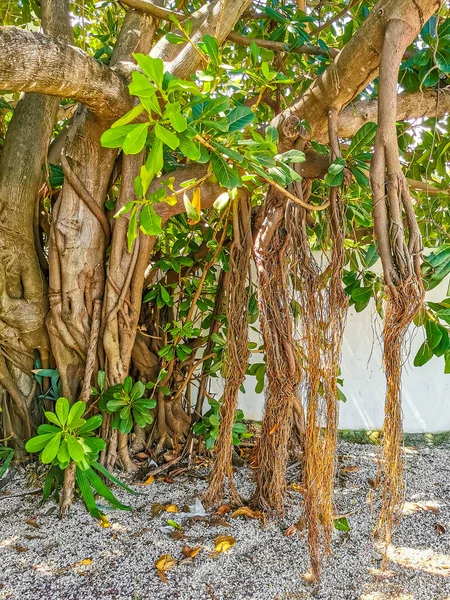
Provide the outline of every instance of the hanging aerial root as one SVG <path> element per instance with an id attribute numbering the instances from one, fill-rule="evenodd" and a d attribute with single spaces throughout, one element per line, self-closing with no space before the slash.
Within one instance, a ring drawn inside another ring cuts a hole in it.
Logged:
<path id="1" fill-rule="evenodd" d="M 406 181 L 400 164 L 396 126 L 397 83 L 400 64 L 404 53 L 415 33 L 409 24 L 400 20 L 392 20 L 387 23 L 380 64 L 379 82 L 378 125 L 370 174 L 373 197 L 374 230 L 377 238 L 387 295 L 387 303 L 383 334 L 384 339 L 383 358 L 387 384 L 386 389 L 385 412 L 378 478 L 382 487 L 382 505 L 375 532 L 384 551 L 384 563 L 394 527 L 401 516 L 404 494 L 403 470 L 401 448 L 402 436 L 401 388 L 402 354 L 403 342 L 406 331 L 421 307 L 424 299 L 424 291 L 420 273 L 421 237 Z"/>
<path id="2" fill-rule="evenodd" d="M 298 334 L 301 348 L 303 369 L 302 396 L 307 410 L 305 452 L 304 457 L 305 509 L 308 527 L 308 545 L 310 557 L 310 579 L 317 580 L 320 574 L 322 547 L 326 553 L 331 553 L 331 544 L 334 525 L 334 513 L 333 500 L 338 420 L 338 400 L 337 379 L 339 374 L 342 342 L 348 306 L 348 300 L 341 284 L 345 259 L 344 245 L 345 231 L 345 218 L 342 199 L 338 188 L 331 188 L 329 199 L 329 223 L 331 258 L 324 268 L 317 264 L 312 254 L 306 224 L 307 212 L 291 204 L 287 223 L 293 246 L 293 300 L 299 303 L 301 309 L 298 325 Z M 332 161 L 340 156 L 337 132 L 337 111 L 331 110 L 329 116 L 329 133 Z M 308 193 L 308 187 L 297 185 L 297 194 Z"/>
<path id="3" fill-rule="evenodd" d="M 385 405 L 385 417 L 382 433 L 382 451 L 378 468 L 378 479 L 382 485 L 382 504 L 376 528 L 376 533 L 382 543 L 385 555 L 391 540 L 393 529 L 401 519 L 404 497 L 403 464 L 401 447 L 403 438 L 402 430 L 401 391 L 402 352 L 403 340 L 408 328 L 423 303 L 423 289 L 421 281 L 414 275 L 396 287 L 395 293 L 388 292 L 388 296 L 384 326 L 384 363 L 387 385 Z"/>
<path id="4" fill-rule="evenodd" d="M 297 354 L 292 335 L 292 317 L 288 290 L 289 284 L 286 271 L 287 263 L 287 251 L 290 245 L 290 240 L 285 227 L 285 215 L 284 198 L 270 189 L 266 199 L 263 222 L 255 243 L 255 258 L 258 275 L 258 296 L 261 328 L 264 341 L 267 379 L 265 412 L 259 439 L 255 454 L 255 468 L 256 488 L 251 502 L 262 509 L 282 513 L 284 509 L 285 477 L 288 454 L 288 447 L 293 421 L 293 405 L 300 374 Z"/>
<path id="5" fill-rule="evenodd" d="M 250 286 L 246 286 L 249 269 L 252 246 L 251 221 L 251 205 L 249 196 L 246 195 L 233 201 L 233 241 L 230 252 L 229 270 L 225 284 L 226 292 L 226 313 L 228 325 L 226 356 L 226 374 L 224 390 L 220 411 L 220 425 L 219 434 L 216 444 L 216 456 L 211 479 L 203 500 L 205 506 L 214 506 L 219 505 L 223 497 L 226 480 L 228 478 L 231 499 L 234 504 L 242 504 L 234 484 L 232 468 L 232 431 L 238 400 L 239 388 L 244 380 L 249 353 L 248 344 L 248 307 Z"/>

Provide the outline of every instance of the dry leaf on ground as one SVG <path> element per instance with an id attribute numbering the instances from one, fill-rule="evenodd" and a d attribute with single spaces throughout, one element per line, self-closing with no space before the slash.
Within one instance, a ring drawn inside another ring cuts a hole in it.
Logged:
<path id="1" fill-rule="evenodd" d="M 219 507 L 216 512 L 218 515 L 223 516 L 231 511 L 231 507 L 227 504 L 224 504 Z"/>
<path id="2" fill-rule="evenodd" d="M 440 510 L 439 506 L 433 502 L 405 502 L 403 508 L 403 514 L 412 514 L 423 511 L 424 512 L 430 512 L 434 514 L 439 514 Z"/>
<path id="3" fill-rule="evenodd" d="M 163 582 L 167 584 L 168 582 L 165 572 L 171 570 L 177 565 L 177 561 L 169 553 L 161 556 L 157 559 L 155 563 L 155 567 L 160 578 Z"/>
<path id="4" fill-rule="evenodd" d="M 153 483 L 154 483 L 155 479 L 153 475 L 150 475 L 145 481 L 137 483 L 136 485 L 141 486 L 149 485 Z"/>
<path id="5" fill-rule="evenodd" d="M 231 514 L 231 518 L 235 518 L 239 516 L 244 516 L 248 517 L 252 519 L 263 519 L 263 515 L 260 511 L 251 509 L 251 508 L 247 506 L 244 506 L 236 510 Z"/>
<path id="6" fill-rule="evenodd" d="M 186 546 L 182 550 L 183 555 L 189 558 L 195 558 L 196 555 L 201 551 L 202 547 L 191 548 Z"/>
<path id="7" fill-rule="evenodd" d="M 236 539 L 231 536 L 218 536 L 215 540 L 215 551 L 212 556 L 215 557 L 222 553 L 226 552 L 236 544 Z"/>

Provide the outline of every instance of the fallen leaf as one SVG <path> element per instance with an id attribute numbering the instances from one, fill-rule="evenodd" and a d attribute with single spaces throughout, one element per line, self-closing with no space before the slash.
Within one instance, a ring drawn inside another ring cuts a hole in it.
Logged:
<path id="1" fill-rule="evenodd" d="M 182 527 L 180 524 L 173 520 L 169 519 L 168 521 L 167 519 L 167 524 L 172 527 L 178 530 L 182 531 L 183 528 Z"/>
<path id="2" fill-rule="evenodd" d="M 230 524 L 226 522 L 224 518 L 219 516 L 220 515 L 212 515 L 212 516 L 208 518 L 200 518 L 203 520 L 210 526 L 215 526 L 230 527 Z"/>
<path id="3" fill-rule="evenodd" d="M 215 540 L 215 551 L 212 556 L 215 557 L 222 553 L 227 551 L 235 545 L 236 541 L 232 536 L 218 536 Z"/>
<path id="4" fill-rule="evenodd" d="M 179 507 L 174 504 L 169 504 L 164 507 L 165 511 L 171 513 L 178 513 L 179 511 Z"/>
<path id="5" fill-rule="evenodd" d="M 403 514 L 411 514 L 422 511 L 425 512 L 430 512 L 434 514 L 439 514 L 440 510 L 438 506 L 434 503 L 430 502 L 405 502 L 403 508 Z"/>
<path id="6" fill-rule="evenodd" d="M 110 523 L 108 518 L 104 515 L 101 515 L 99 521 L 99 525 L 103 528 L 108 528 L 110 527 Z"/>
<path id="7" fill-rule="evenodd" d="M 271 435 L 278 429 L 279 425 L 277 422 L 269 432 L 269 435 Z"/>
<path id="8" fill-rule="evenodd" d="M 143 452 L 140 452 L 136 454 L 135 453 L 134 458 L 135 458 L 141 461 L 144 461 L 148 459 L 149 457 L 149 455 Z"/>
<path id="9" fill-rule="evenodd" d="M 231 507 L 227 504 L 224 504 L 219 507 L 216 512 L 218 515 L 223 516 L 231 511 Z"/>
<path id="10" fill-rule="evenodd" d="M 377 479 L 369 478 L 367 481 L 369 485 L 372 489 L 376 489 L 378 486 L 378 482 L 375 480 Z"/>
<path id="11" fill-rule="evenodd" d="M 72 566 L 83 566 L 92 564 L 93 560 L 92 558 L 87 558 L 80 561 L 74 565 Z"/>
<path id="12" fill-rule="evenodd" d="M 150 475 L 145 481 L 137 483 L 136 485 L 141 486 L 149 485 L 153 483 L 155 479 L 153 475 Z"/>
<path id="13" fill-rule="evenodd" d="M 446 528 L 440 523 L 435 523 L 434 527 L 436 532 L 438 535 L 442 535 L 446 533 Z"/>
<path id="14" fill-rule="evenodd" d="M 239 516 L 246 516 L 252 519 L 262 519 L 263 517 L 262 513 L 260 511 L 254 510 L 247 506 L 244 506 L 236 510 L 231 514 L 231 518 L 235 518 Z"/>
<path id="15" fill-rule="evenodd" d="M 176 530 L 169 533 L 170 537 L 175 540 L 180 540 L 188 537 L 181 531 Z"/>
<path id="16" fill-rule="evenodd" d="M 27 552 L 28 550 L 28 548 L 23 547 L 19 545 L 12 545 L 14 546 L 10 546 L 19 553 Z"/>
<path id="17" fill-rule="evenodd" d="M 151 513 L 153 516 L 157 516 L 162 513 L 165 509 L 165 506 L 159 503 L 153 503 L 151 509 Z"/>
<path id="18" fill-rule="evenodd" d="M 155 563 L 155 567 L 160 578 L 163 582 L 167 584 L 168 582 L 165 572 L 170 570 L 174 568 L 177 563 L 175 559 L 169 554 L 166 554 L 161 556 L 157 559 Z"/>
<path id="19" fill-rule="evenodd" d="M 30 518 L 26 520 L 26 524 L 35 528 L 38 529 L 40 528 L 40 525 L 37 523 L 35 518 Z"/>
<path id="20" fill-rule="evenodd" d="M 202 547 L 191 548 L 186 546 L 187 547 L 183 547 L 182 551 L 183 555 L 189 558 L 195 558 L 196 555 L 201 551 Z"/>
<path id="21" fill-rule="evenodd" d="M 360 471 L 360 467 L 352 465 L 350 465 L 342 468 L 341 472 L 344 473 L 351 473 Z"/>

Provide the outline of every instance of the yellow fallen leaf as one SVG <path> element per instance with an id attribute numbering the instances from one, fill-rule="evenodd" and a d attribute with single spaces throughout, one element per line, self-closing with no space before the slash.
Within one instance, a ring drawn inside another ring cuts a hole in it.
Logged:
<path id="1" fill-rule="evenodd" d="M 261 512 L 256 510 L 255 511 L 251 509 L 251 508 L 247 506 L 244 506 L 236 510 L 231 514 L 231 518 L 235 518 L 239 516 L 246 516 L 253 519 L 262 519 L 263 516 Z"/>
<path id="2" fill-rule="evenodd" d="M 184 547 L 182 550 L 183 555 L 190 558 L 193 558 L 201 551 L 202 547 L 191 548 L 189 547 Z"/>
<path id="3" fill-rule="evenodd" d="M 155 567 L 160 578 L 164 583 L 168 583 L 167 577 L 165 576 L 165 572 L 172 569 L 176 566 L 177 562 L 171 554 L 166 554 L 161 556 L 157 559 L 155 563 Z"/>
<path id="4" fill-rule="evenodd" d="M 146 485 L 149 485 L 153 483 L 155 479 L 153 475 L 150 475 L 145 481 L 135 484 L 138 485 L 142 486 Z"/>
<path id="5" fill-rule="evenodd" d="M 236 541 L 232 536 L 218 536 L 215 540 L 215 551 L 212 556 L 215 557 L 222 553 L 227 551 L 235 545 Z"/>
<path id="6" fill-rule="evenodd" d="M 105 515 L 101 515 L 99 521 L 100 526 L 104 528 L 109 528 L 110 526 L 110 524 L 109 520 Z"/>
<path id="7" fill-rule="evenodd" d="M 93 561 L 92 558 L 87 558 L 78 562 L 75 566 L 83 566 L 92 564 Z"/>
<path id="8" fill-rule="evenodd" d="M 280 424 L 276 423 L 269 432 L 269 435 L 271 435 L 278 429 L 279 425 Z"/>
<path id="9" fill-rule="evenodd" d="M 179 511 L 179 507 L 174 504 L 169 504 L 165 506 L 165 511 L 171 513 L 178 513 Z"/>

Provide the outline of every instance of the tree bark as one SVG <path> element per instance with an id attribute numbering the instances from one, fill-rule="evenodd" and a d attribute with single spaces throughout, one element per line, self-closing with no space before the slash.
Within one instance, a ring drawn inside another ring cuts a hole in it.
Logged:
<path id="1" fill-rule="evenodd" d="M 45 160 L 60 101 L 60 98 L 31 93 L 26 95 L 18 103 L 8 129 L 0 160 L 0 358 L 0 384 L 8 391 L 9 398 L 3 408 L 9 417 L 3 421 L 9 424 L 3 432 L 2 438 L 14 434 L 14 445 L 23 451 L 24 442 L 30 437 L 33 427 L 31 412 L 36 384 L 31 372 L 35 358 L 35 352 L 40 353 L 41 361 L 45 366 L 49 353 L 49 344 L 44 325 L 44 319 L 47 309 L 46 284 L 42 275 L 36 251 L 33 227 L 38 193 L 42 177 L 42 166 Z M 69 21 L 69 1 L 43 0 L 42 5 L 42 23 L 44 30 L 62 42 L 68 43 L 72 42 L 72 32 Z M 13 61 L 20 65 L 17 54 Z"/>

